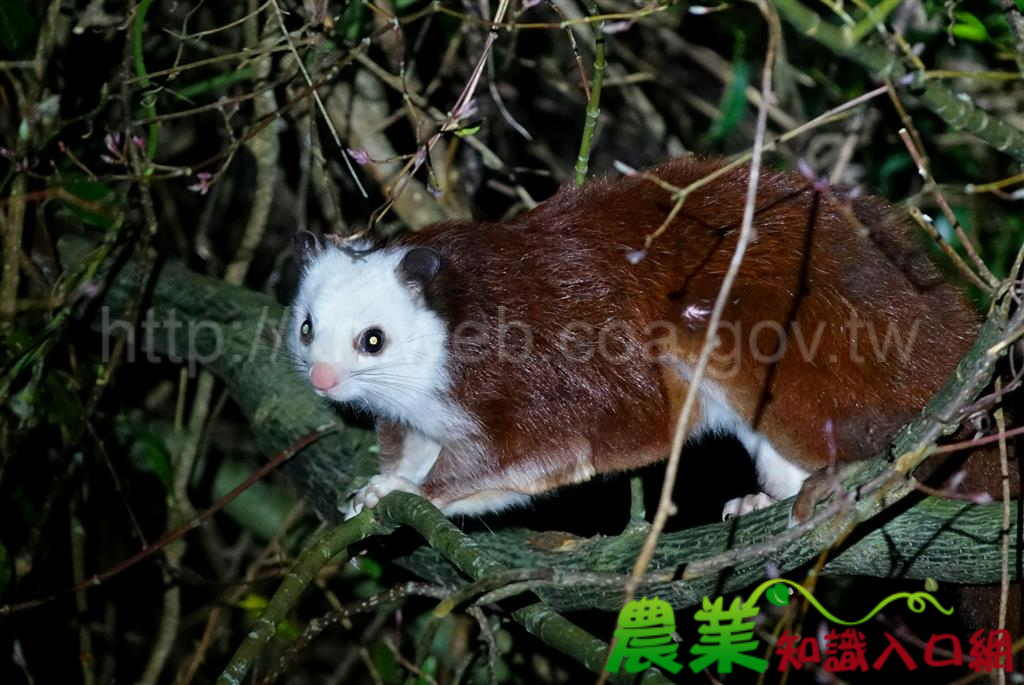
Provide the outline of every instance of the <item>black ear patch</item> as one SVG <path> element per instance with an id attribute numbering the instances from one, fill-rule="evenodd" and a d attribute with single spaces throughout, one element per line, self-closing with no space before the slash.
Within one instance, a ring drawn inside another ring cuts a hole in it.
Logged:
<path id="1" fill-rule="evenodd" d="M 297 263 L 302 266 L 306 266 L 321 253 L 324 248 L 324 243 L 317 235 L 309 231 L 304 230 L 296 232 L 293 237 L 292 244 L 293 256 Z"/>
<path id="2" fill-rule="evenodd" d="M 436 250 L 426 247 L 414 247 L 407 252 L 398 268 L 399 279 L 407 286 L 421 291 L 431 283 L 437 275 L 441 266 L 441 256 Z"/>

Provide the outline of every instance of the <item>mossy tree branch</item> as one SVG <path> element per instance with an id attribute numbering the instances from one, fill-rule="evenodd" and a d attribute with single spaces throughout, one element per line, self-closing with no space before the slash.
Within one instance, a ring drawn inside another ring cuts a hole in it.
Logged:
<path id="1" fill-rule="evenodd" d="M 375 510 L 365 510 L 359 515 L 336 526 L 305 551 L 277 590 L 264 611 L 217 681 L 218 685 L 235 685 L 243 681 L 301 593 L 323 567 L 352 544 L 372 534 L 388 534 L 397 524 L 404 524 L 416 530 L 463 573 L 473 579 L 484 581 L 505 572 L 499 564 L 477 548 L 471 540 L 432 505 L 421 498 L 397 491 L 386 497 Z M 550 645 L 597 673 L 602 671 L 608 645 L 581 629 L 542 603 L 537 602 L 513 611 L 512 616 L 527 629 Z M 650 685 L 661 685 L 669 682 L 654 668 L 642 676 L 640 682 Z M 636 681 L 635 675 L 624 673 L 610 677 L 613 682 L 627 684 Z"/>

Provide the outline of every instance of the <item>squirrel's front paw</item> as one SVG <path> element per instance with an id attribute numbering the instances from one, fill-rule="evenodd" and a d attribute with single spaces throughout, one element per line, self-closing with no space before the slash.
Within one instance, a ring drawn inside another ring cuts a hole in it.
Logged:
<path id="1" fill-rule="evenodd" d="M 374 508 L 384 496 L 394 491 L 402 491 L 417 494 L 422 494 L 419 485 L 401 476 L 380 474 L 372 477 L 367 484 L 355 492 L 349 499 L 345 512 L 345 520 L 351 519 L 362 511 L 364 507 Z"/>
<path id="2" fill-rule="evenodd" d="M 723 521 L 771 506 L 777 501 L 765 493 L 760 493 L 748 495 L 744 497 L 732 499 L 726 502 L 723 508 L 722 517 Z"/>

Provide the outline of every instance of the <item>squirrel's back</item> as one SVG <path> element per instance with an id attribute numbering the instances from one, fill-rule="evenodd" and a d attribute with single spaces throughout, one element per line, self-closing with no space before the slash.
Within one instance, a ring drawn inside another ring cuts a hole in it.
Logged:
<path id="1" fill-rule="evenodd" d="M 439 224 L 404 240 L 410 244 L 430 246 L 442 255 L 443 267 L 427 291 L 427 302 L 447 320 L 452 333 L 454 396 L 477 416 L 487 432 L 512 453 L 572 433 L 596 446 L 597 471 L 622 467 L 620 453 L 631 448 L 651 460 L 665 452 L 672 423 L 702 345 L 711 311 L 736 246 L 742 219 L 749 168 L 742 165 L 689 194 L 673 221 L 663 227 L 675 204 L 673 193 L 641 175 L 596 180 L 581 188 L 566 188 L 528 213 L 500 222 Z M 810 471 L 822 465 L 832 451 L 842 460 L 862 459 L 883 449 L 893 430 L 917 413 L 946 378 L 975 335 L 978 315 L 917 246 L 908 223 L 877 197 L 826 197 L 799 173 L 762 170 L 750 244 L 723 315 L 719 346 L 710 369 L 708 388 L 783 453 Z M 724 162 L 690 156 L 644 172 L 681 189 L 719 169 Z"/>

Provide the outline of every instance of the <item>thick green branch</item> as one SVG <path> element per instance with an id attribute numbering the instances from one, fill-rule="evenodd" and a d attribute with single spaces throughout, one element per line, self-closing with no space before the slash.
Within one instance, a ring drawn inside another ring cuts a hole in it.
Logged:
<path id="1" fill-rule="evenodd" d="M 492 556 L 494 549 L 480 545 L 478 540 L 468 536 L 425 500 L 403 493 L 393 493 L 382 501 L 375 514 L 387 524 L 405 524 L 419 531 L 433 549 L 471 578 L 477 580 L 506 571 L 506 567 Z M 540 602 L 513 611 L 513 617 L 531 632 L 553 647 L 574 658 L 595 673 L 602 672 L 607 651 L 607 644 L 578 627 Z M 641 682 L 649 684 L 667 682 L 655 669 L 644 675 Z M 636 676 L 624 674 L 610 676 L 613 682 L 633 683 Z"/>
<path id="2" fill-rule="evenodd" d="M 401 523 L 416 530 L 464 574 L 475 580 L 501 574 L 503 569 L 435 508 L 423 499 L 399 491 L 386 497 L 374 511 L 364 510 L 359 516 L 336 526 L 302 554 L 273 596 L 265 609 L 218 679 L 217 685 L 236 685 L 243 682 L 258 660 L 263 650 L 313 577 L 328 563 L 353 543 L 372 534 L 385 534 Z M 607 644 L 591 635 L 541 603 L 535 603 L 511 612 L 513 617 L 531 632 L 555 648 L 597 673 L 603 670 Z M 669 682 L 655 669 L 645 673 L 640 682 L 650 685 L 663 685 Z M 634 675 L 624 674 L 610 676 L 612 682 L 626 684 L 636 681 Z"/>

